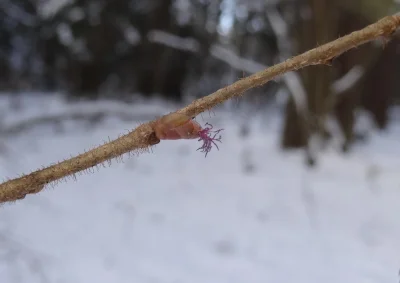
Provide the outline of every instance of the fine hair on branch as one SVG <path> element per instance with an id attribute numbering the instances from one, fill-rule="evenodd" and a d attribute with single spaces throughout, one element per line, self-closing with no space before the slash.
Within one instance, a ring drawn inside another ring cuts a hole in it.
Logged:
<path id="1" fill-rule="evenodd" d="M 347 51 L 370 41 L 381 38 L 385 41 L 390 40 L 390 38 L 400 25 L 400 15 L 391 15 L 384 18 L 362 29 L 315 48 L 250 76 L 244 78 L 209 95 L 196 100 L 176 112 L 190 117 L 194 117 L 201 113 L 214 107 L 230 99 L 241 96 L 248 90 L 262 85 L 288 72 L 295 71 L 308 66 L 322 64 L 331 65 L 332 60 Z M 26 195 L 39 192 L 47 185 L 70 176 L 75 177 L 75 174 L 99 165 L 130 152 L 139 153 L 148 150 L 151 146 L 160 142 L 153 127 L 157 124 L 157 119 L 141 125 L 127 134 L 84 153 L 66 160 L 0 184 L 0 203 L 8 202 L 23 199 Z"/>

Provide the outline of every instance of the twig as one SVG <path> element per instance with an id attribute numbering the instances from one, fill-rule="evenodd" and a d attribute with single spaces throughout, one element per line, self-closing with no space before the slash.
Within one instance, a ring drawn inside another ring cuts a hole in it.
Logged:
<path id="1" fill-rule="evenodd" d="M 189 105 L 177 111 L 191 117 L 196 116 L 201 113 L 212 108 L 225 101 L 232 98 L 241 96 L 244 92 L 250 89 L 264 84 L 280 75 L 291 71 L 295 71 L 310 65 L 326 64 L 329 65 L 334 58 L 351 49 L 378 38 L 389 39 L 400 25 L 400 15 L 394 15 L 388 16 L 365 28 L 306 52 L 248 77 L 242 79 L 205 97 L 196 100 Z M 159 141 L 155 136 L 153 129 L 154 120 L 140 126 L 131 132 L 115 140 L 72 158 L 48 167 L 18 178 L 10 180 L 0 185 L 0 202 L 14 201 L 25 197 L 25 194 L 36 193 L 42 190 L 45 185 L 110 160 L 120 156 L 125 153 L 142 149 L 147 149 L 152 145 L 157 144 Z"/>

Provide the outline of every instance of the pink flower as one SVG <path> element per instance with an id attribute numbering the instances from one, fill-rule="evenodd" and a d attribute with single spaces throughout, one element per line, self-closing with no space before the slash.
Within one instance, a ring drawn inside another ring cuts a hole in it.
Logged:
<path id="1" fill-rule="evenodd" d="M 196 150 L 201 150 L 201 152 L 205 152 L 205 157 L 207 156 L 208 152 L 210 152 L 212 148 L 213 143 L 217 148 L 219 150 L 218 146 L 215 141 L 221 142 L 221 134 L 217 139 L 216 137 L 222 129 L 212 131 L 213 127 L 211 124 L 207 123 L 205 125 L 206 127 L 198 132 L 199 138 L 198 142 L 199 141 L 203 141 L 203 145 L 199 148 Z"/>

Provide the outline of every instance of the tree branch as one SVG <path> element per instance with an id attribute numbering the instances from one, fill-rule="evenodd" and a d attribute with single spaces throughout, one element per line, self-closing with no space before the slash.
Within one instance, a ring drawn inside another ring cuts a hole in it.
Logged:
<path id="1" fill-rule="evenodd" d="M 262 85 L 275 78 L 285 73 L 298 70 L 307 66 L 322 64 L 330 65 L 334 58 L 351 49 L 382 36 L 384 40 L 389 39 L 400 25 L 400 15 L 388 16 L 365 28 L 311 50 L 238 81 L 207 96 L 196 100 L 187 106 L 177 111 L 191 117 L 195 116 L 218 105 L 229 99 L 241 96 L 247 90 Z M 129 152 L 148 149 L 152 145 L 160 142 L 155 135 L 153 128 L 156 119 L 140 126 L 129 133 L 115 140 L 72 158 L 15 179 L 10 180 L 0 185 L 0 202 L 13 201 L 24 198 L 27 194 L 40 192 L 48 184 L 92 167 L 98 165 Z"/>

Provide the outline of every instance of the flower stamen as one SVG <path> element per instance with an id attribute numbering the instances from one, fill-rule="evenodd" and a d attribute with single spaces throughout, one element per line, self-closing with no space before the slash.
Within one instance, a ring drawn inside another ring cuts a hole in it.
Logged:
<path id="1" fill-rule="evenodd" d="M 196 150 L 201 150 L 201 152 L 205 152 L 205 157 L 207 156 L 208 152 L 210 152 L 212 148 L 213 143 L 219 151 L 219 148 L 216 142 L 217 141 L 221 143 L 222 143 L 221 139 L 221 135 L 217 136 L 222 129 L 212 131 L 213 127 L 211 124 L 207 123 L 205 125 L 206 127 L 198 132 L 199 138 L 198 142 L 199 141 L 203 141 L 203 145 L 199 148 Z"/>

